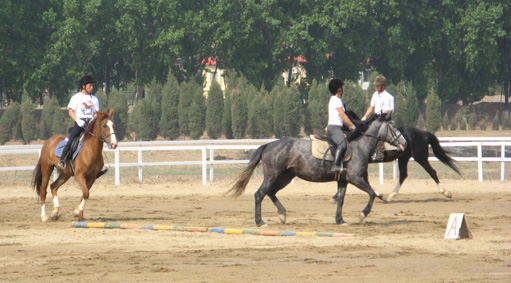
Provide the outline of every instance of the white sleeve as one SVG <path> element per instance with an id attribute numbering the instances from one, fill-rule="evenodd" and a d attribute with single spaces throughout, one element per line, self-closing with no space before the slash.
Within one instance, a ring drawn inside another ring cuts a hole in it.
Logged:
<path id="1" fill-rule="evenodd" d="M 390 103 L 389 107 L 390 111 L 394 112 L 394 105 L 395 105 L 394 101 L 394 97 L 392 95 L 389 101 L 390 101 Z"/>
<path id="2" fill-rule="evenodd" d="M 371 107 L 372 105 L 373 109 L 376 105 L 376 93 L 377 92 L 373 93 L 370 104 Z"/>

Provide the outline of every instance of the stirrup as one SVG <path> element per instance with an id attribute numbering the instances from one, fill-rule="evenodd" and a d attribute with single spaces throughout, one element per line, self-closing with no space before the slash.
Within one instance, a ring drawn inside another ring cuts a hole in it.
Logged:
<path id="1" fill-rule="evenodd" d="M 379 153 L 375 153 L 372 157 L 373 161 L 382 161 L 384 160 L 384 156 L 382 155 L 377 154 Z"/>
<path id="2" fill-rule="evenodd" d="M 57 173 L 59 174 L 65 169 L 66 165 L 65 161 L 61 160 L 61 162 L 60 160 L 57 166 Z"/>

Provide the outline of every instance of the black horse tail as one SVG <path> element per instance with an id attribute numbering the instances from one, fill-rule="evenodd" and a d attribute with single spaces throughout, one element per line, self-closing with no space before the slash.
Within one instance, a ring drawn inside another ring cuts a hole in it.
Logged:
<path id="1" fill-rule="evenodd" d="M 259 147 L 253 154 L 247 166 L 237 178 L 234 182 L 234 184 L 230 190 L 225 193 L 229 194 L 234 197 L 238 197 L 243 194 L 248 183 L 255 169 L 258 165 L 262 157 L 262 154 L 266 146 L 266 144 Z"/>
<path id="2" fill-rule="evenodd" d="M 434 155 L 444 164 L 449 167 L 462 177 L 462 175 L 458 168 L 454 163 L 454 159 L 451 158 L 443 148 L 442 148 L 438 139 L 435 135 L 429 132 L 425 132 L 433 151 Z"/>
<path id="3" fill-rule="evenodd" d="M 41 162 L 41 159 L 39 159 L 39 160 L 36 167 L 33 172 L 33 175 L 31 185 L 36 191 L 38 196 L 40 196 L 40 190 L 42 182 Z"/>

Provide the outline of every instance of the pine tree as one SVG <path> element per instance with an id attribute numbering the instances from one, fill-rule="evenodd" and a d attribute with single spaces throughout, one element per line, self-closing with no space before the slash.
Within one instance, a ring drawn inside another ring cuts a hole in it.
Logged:
<path id="1" fill-rule="evenodd" d="M 308 134 L 312 133 L 312 129 L 321 130 L 325 128 L 327 124 L 328 120 L 328 103 L 330 98 L 330 94 L 326 85 L 322 83 L 320 84 L 315 80 L 313 80 L 309 93 L 308 103 L 306 111 L 309 121 L 306 123 L 310 124 L 310 130 L 305 130 L 305 133 Z"/>
<path id="2" fill-rule="evenodd" d="M 162 137 L 174 140 L 178 138 L 180 134 L 179 127 L 179 120 L 178 109 L 180 94 L 179 84 L 176 78 L 170 74 L 162 90 L 161 117 L 159 125 L 160 133 Z"/>
<path id="3" fill-rule="evenodd" d="M 364 92 L 360 86 L 356 83 L 352 81 L 346 81 L 344 87 L 344 93 L 341 98 L 346 109 L 346 110 L 350 110 L 357 114 L 360 118 L 364 115 L 369 103 L 366 100 Z M 328 103 L 324 106 L 327 107 Z"/>
<path id="4" fill-rule="evenodd" d="M 137 140 L 154 140 L 157 136 L 157 127 L 155 127 L 155 116 L 153 110 L 152 103 L 147 99 L 139 99 L 136 103 L 132 110 L 129 117 L 128 128 L 134 132 Z"/>
<path id="5" fill-rule="evenodd" d="M 442 126 L 443 130 L 448 130 L 449 126 L 449 123 L 448 110 L 446 110 L 443 117 L 442 122 Z"/>
<path id="6" fill-rule="evenodd" d="M 4 114 L 0 117 L 0 144 L 4 144 L 12 139 L 15 141 L 22 136 L 21 129 L 21 108 L 19 103 L 15 102 L 9 105 L 5 110 Z"/>
<path id="7" fill-rule="evenodd" d="M 193 98 L 191 106 L 190 106 L 188 115 L 189 117 L 189 122 L 190 136 L 192 139 L 197 140 L 202 136 L 205 130 L 205 124 L 206 102 L 201 88 L 200 92 L 196 91 Z"/>
<path id="8" fill-rule="evenodd" d="M 427 97 L 426 116 L 426 130 L 433 133 L 440 127 L 441 123 L 441 113 L 440 115 L 441 102 L 437 95 L 432 91 L 431 90 Z"/>
<path id="9" fill-rule="evenodd" d="M 231 100 L 232 106 L 231 104 L 232 122 L 232 128 L 233 138 L 240 139 L 244 138 L 246 129 L 247 120 L 247 116 L 248 112 L 246 102 L 246 97 L 243 93 L 238 90 L 234 90 L 232 93 Z"/>
<path id="10" fill-rule="evenodd" d="M 26 93 L 22 95 L 21 114 L 22 117 L 21 122 L 21 127 L 23 138 L 24 144 L 31 144 L 29 143 L 37 138 L 37 129 L 35 113 L 35 104 L 33 104 L 31 100 Z"/>
<path id="11" fill-rule="evenodd" d="M 125 96 L 121 91 L 115 89 L 110 92 L 108 101 L 109 109 L 104 109 L 109 111 L 112 107 L 114 110 L 114 114 L 112 119 L 115 125 L 116 138 L 120 141 L 124 139 L 127 135 L 128 115 L 128 107 L 127 100 Z"/>
<path id="12" fill-rule="evenodd" d="M 191 83 L 183 82 L 180 86 L 180 94 L 178 108 L 178 118 L 180 133 L 186 136 L 190 136 L 189 123 L 189 119 L 188 115 L 190 106 L 193 98 L 193 88 Z"/>
<path id="13" fill-rule="evenodd" d="M 233 95 L 229 92 L 227 92 L 225 96 L 223 111 L 222 120 L 222 131 L 226 139 L 233 139 L 232 126 L 232 121 L 231 100 L 231 95 Z"/>
<path id="14" fill-rule="evenodd" d="M 210 88 L 207 100 L 206 123 L 206 128 L 208 136 L 212 139 L 216 139 L 220 137 L 222 133 L 222 117 L 224 105 L 223 97 L 223 93 L 221 89 L 219 84 L 214 80 Z"/>
<path id="15" fill-rule="evenodd" d="M 61 108 L 57 106 L 54 110 L 52 125 L 52 135 L 62 134 L 67 136 L 68 134 L 68 129 L 72 124 L 73 123 L 72 119 L 68 119 Z"/>
<path id="16" fill-rule="evenodd" d="M 51 137 L 53 133 L 52 127 L 53 123 L 53 117 L 55 112 L 56 111 L 54 110 L 59 108 L 57 99 L 53 98 L 49 98 L 45 100 L 43 104 L 43 108 L 41 116 L 41 120 L 39 126 L 40 127 L 39 136 L 41 139 L 45 140 Z"/>

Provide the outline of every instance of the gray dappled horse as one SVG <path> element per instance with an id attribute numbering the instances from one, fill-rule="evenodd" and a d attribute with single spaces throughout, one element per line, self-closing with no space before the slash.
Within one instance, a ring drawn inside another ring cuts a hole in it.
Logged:
<path id="1" fill-rule="evenodd" d="M 264 178 L 263 182 L 255 194 L 255 221 L 257 226 L 265 225 L 261 217 L 261 203 L 265 196 L 269 196 L 277 208 L 282 223 L 286 222 L 286 210 L 277 198 L 276 193 L 290 183 L 295 176 L 311 182 L 328 182 L 336 180 L 336 173 L 331 171 L 332 162 L 314 158 L 311 153 L 311 140 L 296 138 L 285 138 L 260 146 L 253 154 L 248 165 L 237 178 L 231 189 L 227 192 L 236 197 L 242 195 L 256 167 L 262 162 Z M 399 132 L 389 117 L 382 117 L 378 115 L 374 115 L 358 127 L 356 131 L 363 129 L 359 136 L 349 143 L 352 153 L 351 159 L 345 162 L 346 171 L 337 182 L 338 191 L 340 195 L 335 219 L 338 224 L 346 223 L 342 217 L 342 207 L 347 184 L 351 183 L 369 195 L 369 200 L 360 217 L 361 222 L 370 213 L 375 197 L 381 198 L 381 195 L 372 189 L 367 180 L 368 163 L 378 140 L 381 139 L 394 145 L 406 147 L 406 141 Z"/>

